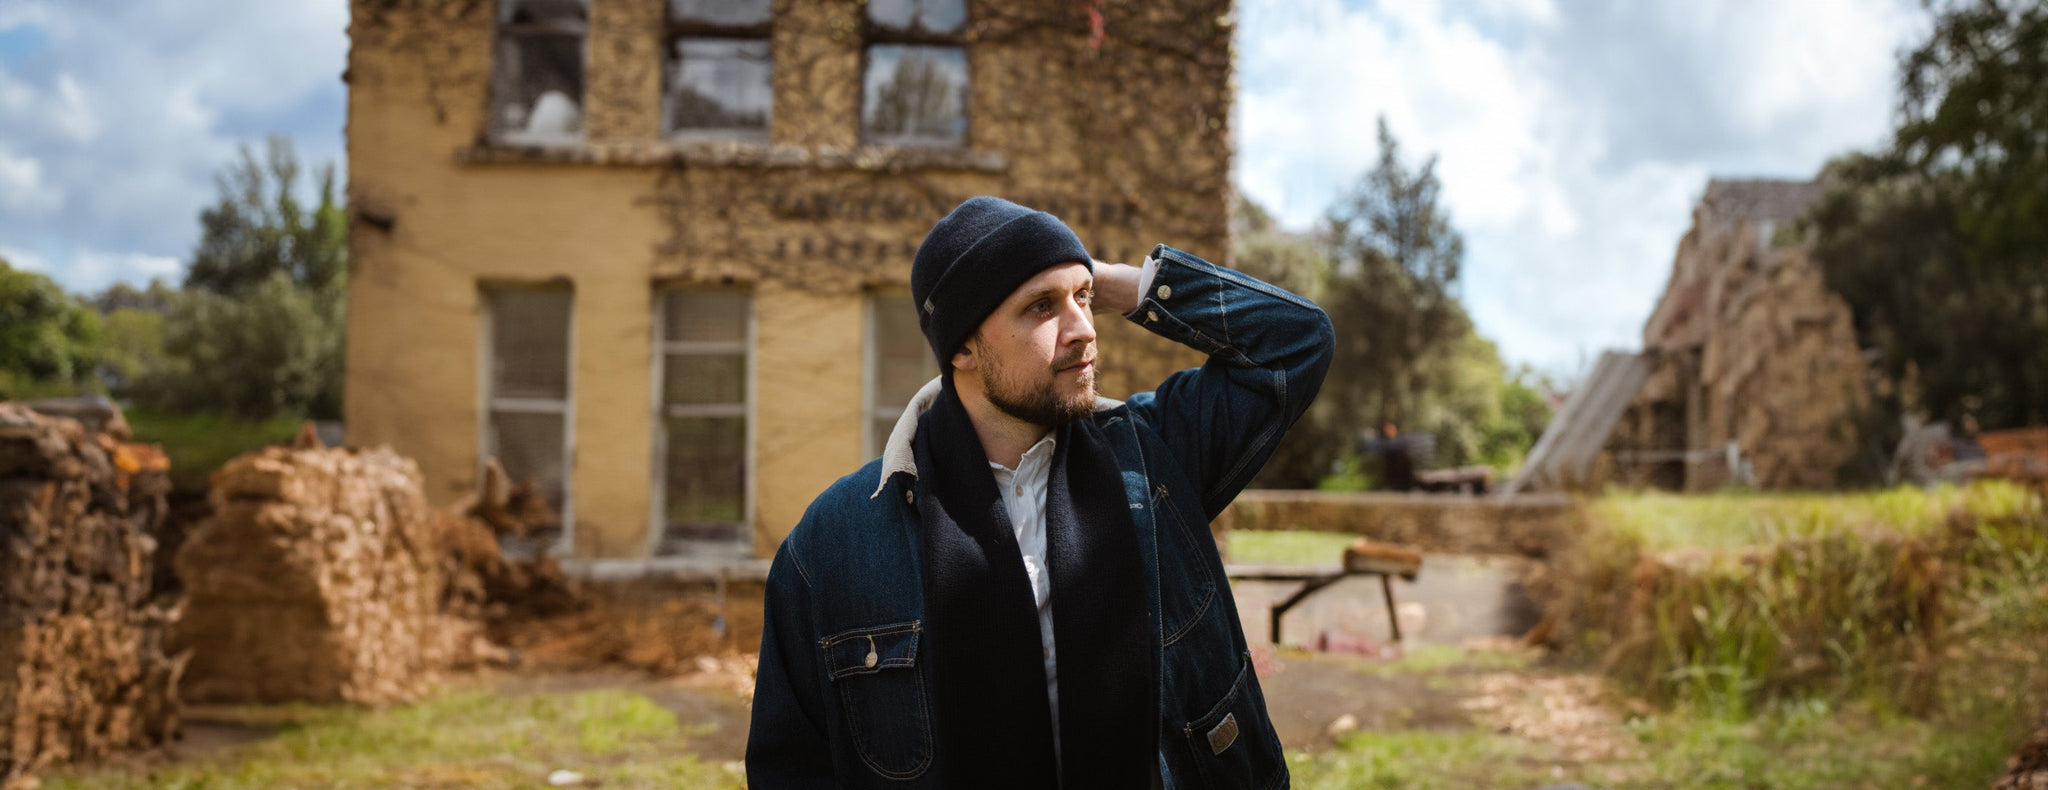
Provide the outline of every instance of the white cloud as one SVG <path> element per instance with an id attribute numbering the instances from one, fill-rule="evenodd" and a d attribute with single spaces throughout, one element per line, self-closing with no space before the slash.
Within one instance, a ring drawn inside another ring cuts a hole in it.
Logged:
<path id="1" fill-rule="evenodd" d="M 44 253 L 50 272 L 75 293 L 97 289 L 117 279 L 137 280 L 176 272 L 175 262 L 189 254 L 199 234 L 198 213 L 214 196 L 214 175 L 235 158 L 237 146 L 277 134 L 290 136 L 307 167 L 341 159 L 346 93 L 340 79 L 347 52 L 348 1 L 282 2 L 271 0 L 186 0 L 176 3 L 79 3 L 66 0 L 0 0 L 0 30 L 33 43 L 0 59 L 0 191 L 0 239 Z M 11 186 L 37 183 L 64 202 L 55 211 L 46 197 L 23 198 Z M 31 211 L 18 204 L 33 199 L 41 207 Z"/>
<path id="2" fill-rule="evenodd" d="M 61 74 L 57 79 L 55 92 L 56 104 L 52 121 L 67 137 L 71 142 L 81 145 L 90 144 L 100 133 L 100 124 L 96 114 L 89 105 L 83 90 L 71 74 Z"/>
<path id="3" fill-rule="evenodd" d="M 1373 121 L 1384 115 L 1412 165 L 1435 153 L 1446 206 L 1468 242 L 1462 289 L 1477 325 L 1511 359 L 1568 376 L 1606 347 L 1634 347 L 1707 177 L 1719 175 L 1811 176 L 1829 155 L 1880 143 L 1891 118 L 1894 49 L 1921 29 L 1920 15 L 1907 0 L 1824 0 L 1792 4 L 1753 0 L 1718 4 L 1617 2 L 1576 4 L 1564 15 L 1548 0 L 1492 0 L 1460 4 L 1426 0 L 1355 7 L 1332 0 L 1248 0 L 1240 12 L 1237 180 L 1242 188 L 1288 226 L 1306 229 L 1378 157 Z"/>
<path id="4" fill-rule="evenodd" d="M 42 164 L 35 159 L 11 154 L 4 146 L 0 146 L 0 208 L 28 215 L 44 215 L 62 205 L 65 192 L 60 188 L 44 183 Z"/>
<path id="5" fill-rule="evenodd" d="M 22 249 L 0 246 L 0 259 L 4 259 L 14 268 L 21 270 L 43 273 L 48 273 L 50 269 L 48 260 L 39 254 Z"/>

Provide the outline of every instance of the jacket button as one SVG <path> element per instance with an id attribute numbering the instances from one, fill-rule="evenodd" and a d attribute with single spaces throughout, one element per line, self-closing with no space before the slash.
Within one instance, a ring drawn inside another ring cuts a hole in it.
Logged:
<path id="1" fill-rule="evenodd" d="M 1158 318 L 1156 311 L 1147 310 L 1147 317 L 1149 322 L 1156 322 Z"/>
<path id="2" fill-rule="evenodd" d="M 1157 297 L 1161 300 L 1166 300 L 1170 298 L 1172 292 L 1170 286 L 1162 284 L 1156 289 Z"/>

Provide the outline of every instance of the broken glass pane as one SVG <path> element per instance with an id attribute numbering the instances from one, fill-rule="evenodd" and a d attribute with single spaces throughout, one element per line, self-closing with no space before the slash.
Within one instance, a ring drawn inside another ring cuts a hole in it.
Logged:
<path id="1" fill-rule="evenodd" d="M 680 290 L 668 293 L 664 302 L 664 338 L 668 341 L 707 342 L 742 342 L 746 340 L 749 296 L 743 291 L 729 290 Z"/>
<path id="2" fill-rule="evenodd" d="M 509 478 L 515 482 L 534 482 L 549 505 L 556 513 L 563 513 L 566 492 L 564 414 L 503 412 L 495 411 L 490 414 L 490 433 L 487 444 L 487 454 L 497 459 Z"/>
<path id="3" fill-rule="evenodd" d="M 570 25 L 580 28 L 587 19 L 587 0 L 503 0 L 500 5 L 500 22 L 515 25 L 543 25 L 547 26 Z"/>
<path id="4" fill-rule="evenodd" d="M 918 145 L 957 144 L 964 140 L 968 98 L 967 59 L 963 48 L 954 46 L 876 45 L 869 48 L 862 117 L 864 136 L 871 142 Z"/>
<path id="5" fill-rule="evenodd" d="M 868 0 L 868 12 L 870 20 L 877 25 L 888 29 L 906 32 L 916 31 L 930 33 L 955 33 L 960 31 L 966 16 L 965 0 Z"/>
<path id="6" fill-rule="evenodd" d="M 580 103 L 584 94 L 584 41 L 582 35 L 506 35 L 500 39 L 493 87 L 494 107 L 490 126 L 495 137 L 514 142 L 551 142 L 574 141 L 582 135 Z"/>
<path id="7" fill-rule="evenodd" d="M 490 292 L 488 306 L 491 312 L 491 397 L 496 398 L 563 400 L 568 396 L 568 344 L 572 292 L 566 290 L 507 289 Z"/>
<path id="8" fill-rule="evenodd" d="M 714 25 L 743 26 L 760 24 L 769 21 L 771 10 L 771 0 L 670 0 L 670 13 L 674 20 Z"/>
<path id="9" fill-rule="evenodd" d="M 670 131 L 705 129 L 738 130 L 766 130 L 772 109 L 770 41 L 762 39 L 681 38 L 673 43 L 665 113 Z"/>

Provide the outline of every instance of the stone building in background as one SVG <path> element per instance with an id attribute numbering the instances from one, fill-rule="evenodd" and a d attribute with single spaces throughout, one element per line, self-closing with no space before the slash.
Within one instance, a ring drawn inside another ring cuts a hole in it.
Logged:
<path id="1" fill-rule="evenodd" d="M 1864 400 L 1868 380 L 1846 302 L 1825 286 L 1820 268 L 1799 238 L 1794 224 L 1821 192 L 1814 181 L 1711 180 L 1694 214 L 1694 225 L 1680 242 L 1667 288 L 1643 330 L 1643 358 L 1648 373 L 1606 442 L 1611 480 L 1674 490 L 1699 491 L 1740 484 L 1772 489 L 1832 487 L 1838 470 L 1856 449 L 1851 414 Z"/>
<path id="2" fill-rule="evenodd" d="M 767 556 L 817 492 L 871 457 L 910 393 L 936 371 L 907 299 L 908 264 L 925 230 L 960 200 L 987 192 L 1055 212 L 1104 260 L 1133 262 L 1161 241 L 1220 260 L 1228 256 L 1232 20 L 1228 0 L 1053 3 L 1005 0 L 352 0 L 348 136 L 351 273 L 346 414 L 349 444 L 387 444 L 418 462 L 430 500 L 441 505 L 476 487 L 486 457 L 497 457 L 514 477 L 536 481 L 564 514 L 564 549 L 576 558 Z M 1113 398 L 1151 387 L 1169 371 L 1200 360 L 1119 320 L 1103 321 L 1102 391 Z"/>

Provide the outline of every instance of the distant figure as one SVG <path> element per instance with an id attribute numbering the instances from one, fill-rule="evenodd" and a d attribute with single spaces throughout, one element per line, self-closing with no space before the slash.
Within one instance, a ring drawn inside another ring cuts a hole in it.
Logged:
<path id="1" fill-rule="evenodd" d="M 1390 490 L 1406 492 L 1415 490 L 1421 485 L 1417 475 L 1413 449 L 1393 421 L 1384 421 L 1379 430 L 1378 439 L 1367 443 L 1367 449 L 1378 453 L 1382 459 L 1382 487 Z"/>

